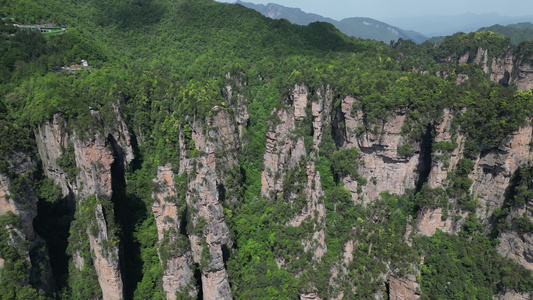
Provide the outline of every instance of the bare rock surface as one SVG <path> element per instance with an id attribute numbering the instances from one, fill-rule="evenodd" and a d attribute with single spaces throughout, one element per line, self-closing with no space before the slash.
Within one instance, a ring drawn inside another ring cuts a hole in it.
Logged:
<path id="1" fill-rule="evenodd" d="M 158 233 L 159 247 L 166 246 L 161 244 L 174 242 L 178 239 L 187 237 L 180 235 L 180 220 L 178 215 L 177 198 L 177 193 L 175 187 L 174 175 L 171 165 L 166 165 L 158 167 L 157 177 L 153 181 L 158 184 L 158 189 L 151 194 L 155 200 L 152 205 L 152 209 L 156 222 Z M 176 292 L 188 292 L 188 296 L 193 297 L 197 297 L 197 292 L 194 281 L 194 273 L 190 266 L 193 264 L 190 248 L 170 257 L 162 263 L 164 267 L 163 282 L 163 286 L 168 300 L 176 300 Z M 167 234 L 167 240 L 164 239 Z"/>

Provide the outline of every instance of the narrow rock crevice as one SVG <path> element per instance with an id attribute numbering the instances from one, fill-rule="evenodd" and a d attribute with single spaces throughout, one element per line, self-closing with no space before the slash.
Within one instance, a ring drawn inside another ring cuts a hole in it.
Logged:
<path id="1" fill-rule="evenodd" d="M 426 131 L 424 135 L 421 143 L 420 152 L 420 160 L 417 168 L 419 173 L 419 176 L 416 185 L 415 191 L 418 192 L 422 189 L 423 184 L 427 182 L 431 170 L 432 164 L 432 154 L 433 148 L 432 150 L 433 133 L 432 135 L 433 130 L 431 124 L 426 125 Z"/>
<path id="2" fill-rule="evenodd" d="M 125 299 L 133 299 L 133 294 L 138 284 L 142 279 L 142 269 L 143 263 L 141 259 L 140 244 L 136 242 L 133 234 L 135 230 L 135 225 L 145 219 L 147 215 L 146 207 L 143 201 L 135 197 L 129 197 L 126 193 L 126 186 L 123 154 L 122 150 L 112 135 L 108 135 L 108 140 L 112 147 L 115 158 L 111 166 L 111 184 L 113 192 L 111 200 L 114 205 L 115 216 L 118 227 L 121 228 L 120 237 L 121 244 L 120 247 L 120 264 L 124 287 L 124 295 Z"/>
<path id="3" fill-rule="evenodd" d="M 74 217 L 74 212 L 71 208 L 66 197 L 53 202 L 50 202 L 43 199 L 39 200 L 37 208 L 38 213 L 33 222 L 34 231 L 45 240 L 48 248 L 48 254 L 50 259 L 50 263 L 57 289 L 58 291 L 68 286 L 69 263 L 70 259 L 66 252 L 68 244 L 70 225 Z"/>
<path id="4" fill-rule="evenodd" d="M 61 196 L 57 199 L 39 199 L 37 206 L 37 214 L 33 221 L 33 227 L 36 233 L 45 241 L 49 258 L 50 266 L 52 273 L 56 290 L 61 290 L 68 286 L 69 266 L 70 257 L 66 252 L 68 244 L 70 225 L 74 218 L 75 208 L 74 195 L 71 189 L 66 197 Z M 45 175 L 40 164 L 38 170 L 34 173 L 36 181 L 44 179 Z"/>
<path id="5" fill-rule="evenodd" d="M 345 124 L 345 117 L 340 107 L 339 107 L 335 110 L 337 111 L 333 119 L 331 131 L 333 140 L 337 149 L 341 148 L 342 146 L 346 144 L 347 140 L 346 135 L 346 127 L 340 124 Z"/>
<path id="6" fill-rule="evenodd" d="M 203 293 L 202 274 L 198 263 L 194 263 L 194 268 L 195 270 L 194 275 L 194 279 L 196 283 L 196 286 L 198 291 L 198 295 L 197 299 L 204 299 L 203 294 Z"/>
<path id="7" fill-rule="evenodd" d="M 226 190 L 223 184 L 221 183 L 220 182 L 217 186 L 218 193 L 220 202 L 224 202 L 226 198 Z"/>

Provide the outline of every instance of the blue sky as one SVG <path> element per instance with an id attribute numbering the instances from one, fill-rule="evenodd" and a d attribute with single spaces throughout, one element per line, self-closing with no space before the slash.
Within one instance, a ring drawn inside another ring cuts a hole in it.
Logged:
<path id="1" fill-rule="evenodd" d="M 301 8 L 305 12 L 313 13 L 339 20 L 348 17 L 369 17 L 377 19 L 385 19 L 397 17 L 405 17 L 427 15 L 457 15 L 471 12 L 480 14 L 487 13 L 496 13 L 507 16 L 516 16 L 533 15 L 533 0 L 527 0 L 418 0 L 314 0 L 241 0 L 241 1 L 259 4 L 276 3 L 284 6 Z M 220 2 L 236 2 L 233 0 L 216 0 Z"/>

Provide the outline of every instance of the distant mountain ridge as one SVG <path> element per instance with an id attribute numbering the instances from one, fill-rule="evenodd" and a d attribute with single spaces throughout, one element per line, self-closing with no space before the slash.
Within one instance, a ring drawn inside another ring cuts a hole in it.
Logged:
<path id="1" fill-rule="evenodd" d="M 498 24 L 487 27 L 483 27 L 474 31 L 489 31 L 500 34 L 510 39 L 513 45 L 517 45 L 525 41 L 533 41 L 533 23 L 527 22 L 523 22 L 515 24 L 511 24 L 504 26 Z M 427 41 L 432 43 L 436 45 L 440 45 L 444 40 L 447 36 L 435 36 L 427 40 Z"/>
<path id="2" fill-rule="evenodd" d="M 521 22 L 521 23 L 506 25 L 508 26 L 503 26 L 498 24 L 488 27 L 484 27 L 479 29 L 478 31 L 489 31 L 501 34 L 511 39 L 511 41 L 514 45 L 518 45 L 520 43 L 524 41 L 533 41 L 533 23 L 527 22 Z"/>
<path id="3" fill-rule="evenodd" d="M 327 22 L 332 24 L 345 34 L 356 37 L 366 39 L 372 39 L 382 41 L 387 43 L 392 40 L 405 39 L 410 39 L 417 43 L 421 43 L 429 38 L 418 32 L 402 29 L 374 19 L 362 17 L 357 17 L 347 18 L 339 21 L 311 13 L 307 13 L 298 8 L 292 8 L 272 3 L 266 5 L 237 1 L 236 3 L 255 10 L 272 19 L 286 19 L 295 24 L 302 25 L 306 25 L 313 22 Z"/>
<path id="4" fill-rule="evenodd" d="M 472 32 L 484 27 L 491 26 L 495 24 L 505 25 L 523 22 L 533 22 L 533 15 L 518 17 L 503 16 L 496 13 L 479 14 L 469 13 L 458 15 L 435 15 L 404 17 L 393 17 L 383 20 L 406 29 L 414 30 L 423 34 L 429 37 L 442 36 L 451 35 L 458 32 Z"/>

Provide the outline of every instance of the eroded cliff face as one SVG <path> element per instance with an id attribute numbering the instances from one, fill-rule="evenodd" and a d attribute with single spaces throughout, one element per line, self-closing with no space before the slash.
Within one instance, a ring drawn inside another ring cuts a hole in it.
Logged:
<path id="1" fill-rule="evenodd" d="M 36 167 L 36 163 L 28 155 L 21 153 L 16 153 L 5 159 L 9 163 L 11 169 L 16 177 L 12 178 L 6 174 L 0 173 L 0 215 L 4 215 L 8 212 L 12 212 L 19 217 L 26 238 L 31 241 L 36 240 L 36 234 L 33 227 L 33 219 L 37 214 L 37 208 L 38 198 L 34 191 L 30 189 L 33 179 L 33 173 Z M 16 183 L 12 182 L 15 179 L 19 182 Z"/>
<path id="2" fill-rule="evenodd" d="M 264 169 L 262 173 L 262 193 L 264 197 L 274 200 L 282 198 L 290 203 L 303 202 L 301 210 L 297 211 L 295 216 L 288 222 L 287 226 L 301 227 L 304 222 L 314 222 L 311 230 L 300 239 L 305 251 L 312 253 L 313 260 L 319 261 L 327 251 L 325 240 L 325 232 L 326 212 L 324 200 L 325 195 L 322 189 L 320 173 L 316 168 L 316 161 L 325 126 L 330 126 L 331 122 L 332 93 L 328 85 L 317 91 L 317 100 L 309 103 L 308 98 L 308 88 L 304 85 L 296 85 L 289 97 L 288 106 L 278 109 L 274 109 L 271 114 L 271 121 L 267 132 L 266 151 L 264 155 Z M 306 147 L 303 136 L 294 132 L 298 126 L 311 126 L 313 135 L 311 144 Z M 320 299 L 314 291 L 313 283 L 309 283 L 308 287 L 299 294 L 301 299 Z M 300 172 L 303 176 L 296 183 L 294 178 L 287 178 L 288 172 L 293 174 Z M 294 187 L 287 190 L 287 186 Z"/>
<path id="3" fill-rule="evenodd" d="M 340 179 L 355 203 L 367 205 L 379 199 L 381 192 L 401 195 L 426 183 L 430 189 L 447 189 L 450 185 L 450 176 L 464 156 L 465 138 L 460 129 L 451 129 L 457 112 L 443 110 L 442 119 L 428 125 L 432 145 L 442 142 L 457 145 L 453 150 L 424 153 L 427 141 L 408 141 L 401 129 L 406 125 L 407 111 L 399 109 L 369 125 L 356 98 L 349 96 L 338 99 L 341 106 L 335 108 L 332 89 L 328 85 L 312 91 L 303 84 L 294 87 L 288 98 L 271 112 L 266 135 L 266 150 L 263 157 L 264 168 L 261 174 L 261 196 L 271 201 L 285 201 L 298 207 L 282 225 L 303 228 L 307 231 L 298 238 L 312 265 L 323 260 L 328 253 L 326 223 L 326 197 L 320 172 L 320 148 L 326 135 L 337 143 L 338 150 L 355 148 L 359 151 L 358 166 L 359 179 L 346 176 Z M 231 299 L 232 295 L 224 259 L 225 252 L 232 244 L 222 205 L 223 201 L 234 202 L 238 200 L 233 193 L 226 193 L 228 173 L 239 168 L 239 150 L 246 143 L 244 133 L 249 117 L 244 98 L 227 85 L 225 92 L 226 100 L 237 108 L 232 111 L 216 105 L 204 120 L 188 115 L 179 129 L 179 165 L 159 166 L 154 181 L 157 187 L 152 192 L 151 211 L 154 215 L 158 234 L 158 255 L 163 268 L 163 286 L 167 299 L 177 299 L 181 296 L 197 297 L 201 293 L 205 299 Z M 115 106 L 116 122 L 114 128 L 105 128 L 97 111 L 91 112 L 99 129 L 83 135 L 68 131 L 68 122 L 58 114 L 34 130 L 45 174 L 61 187 L 63 193 L 78 211 L 90 196 L 111 198 L 113 194 L 113 168 L 127 166 L 133 159 L 132 140 L 119 110 Z M 506 190 L 514 173 L 533 158 L 530 149 L 533 131 L 529 123 L 514 133 L 497 149 L 488 149 L 475 158 L 473 171 L 467 176 L 473 181 L 471 192 L 478 205 L 477 216 L 488 228 L 494 211 L 504 205 Z M 94 266 L 104 299 L 124 299 L 124 287 L 117 233 L 112 230 L 105 206 L 97 202 L 89 222 L 93 229 L 83 233 L 88 238 Z M 438 230 L 457 234 L 469 213 L 457 209 L 445 210 L 441 207 L 421 209 L 405 236 L 408 243 L 410 233 L 431 236 Z M 531 234 L 519 232 L 513 219 L 525 214 L 530 217 L 530 206 L 514 209 L 508 221 L 515 227 L 501 233 L 499 252 L 528 268 L 533 269 L 533 244 Z M 394 275 L 390 262 L 384 262 L 388 268 L 375 279 L 381 282 L 389 281 L 389 297 L 393 299 L 417 299 L 420 293 L 418 284 L 411 274 L 402 277 Z M 350 272 L 349 267 L 359 244 L 356 230 L 352 229 L 349 237 L 339 243 L 339 261 L 332 263 L 330 284 L 337 289 Z M 21 217 L 27 239 L 35 238 L 31 221 L 37 212 L 34 208 L 21 210 L 10 195 L 10 179 L 0 174 L 0 215 L 10 210 Z M 486 50 L 479 49 L 474 57 L 462 56 L 460 62 L 473 61 L 483 66 L 495 81 L 505 80 L 507 73 L 515 72 L 516 59 L 510 56 L 490 62 Z M 321 299 L 312 280 L 299 291 L 301 299 Z M 74 253 L 75 266 L 80 270 L 90 263 Z M 413 154 L 401 155 L 398 149 L 411 142 Z M 69 169 L 60 161 L 67 155 L 72 155 L 74 163 Z M 200 270 L 201 292 L 194 276 L 195 266 Z M 421 172 L 428 171 L 427 181 L 420 183 Z M 425 166 L 424 155 L 431 155 L 430 164 Z M 279 258 L 278 267 L 284 267 L 288 262 Z M 26 162 L 22 157 L 17 164 L 23 166 Z M 182 190 L 177 189 L 178 182 L 183 183 Z M 303 275 L 295 272 L 296 279 Z"/>
<path id="4" fill-rule="evenodd" d="M 113 245 L 119 240 L 114 240 L 113 234 L 108 231 L 108 226 L 104 214 L 104 210 L 101 204 L 97 204 L 95 212 L 95 222 L 97 225 L 97 234 L 94 235 L 88 231 L 90 247 L 94 254 L 94 258 L 93 262 L 98 277 L 98 281 L 102 290 L 103 299 L 118 300 L 123 299 L 123 288 L 122 276 L 119 265 L 119 252 L 118 245 Z"/>
<path id="5" fill-rule="evenodd" d="M 468 52 L 459 57 L 457 63 L 461 65 L 469 63 L 473 63 L 481 66 L 482 70 L 490 76 L 490 80 L 494 82 L 499 83 L 506 86 L 510 84 L 516 84 L 518 90 L 525 90 L 533 88 L 533 67 L 530 62 L 530 58 L 522 56 L 508 49 L 502 55 L 495 57 L 489 55 L 488 50 L 480 47 L 475 52 L 475 56 Z M 464 82 L 464 79 L 457 82 L 460 83 Z"/>
<path id="6" fill-rule="evenodd" d="M 386 191 L 396 194 L 403 194 L 408 189 L 415 188 L 418 177 L 417 171 L 420 163 L 420 151 L 416 151 L 413 156 L 405 157 L 398 154 L 398 147 L 403 145 L 406 141 L 401 132 L 406 116 L 404 111 L 399 110 L 391 117 L 385 120 L 378 120 L 377 124 L 373 125 L 361 134 L 357 134 L 357 130 L 364 125 L 364 113 L 361 109 L 353 110 L 357 100 L 348 96 L 342 100 L 341 110 L 345 128 L 343 148 L 357 147 L 361 155 L 361 166 L 359 170 L 359 175 L 368 180 L 367 184 L 363 186 L 361 195 L 357 193 L 357 183 L 351 178 L 344 178 L 344 184 L 352 193 L 352 198 L 356 200 L 361 199 L 365 204 L 378 198 L 381 192 Z"/>
<path id="7" fill-rule="evenodd" d="M 533 89 L 533 67 L 530 63 L 525 60 L 518 60 L 516 64 L 516 66 L 515 70 L 517 70 L 518 75 L 516 75 L 514 80 L 517 84 L 517 88 L 520 90 L 524 90 Z"/>
<path id="8" fill-rule="evenodd" d="M 84 201 L 91 195 L 111 198 L 113 193 L 112 186 L 112 165 L 116 159 L 120 159 L 122 167 L 133 159 L 133 152 L 128 131 L 119 111 L 115 108 L 117 121 L 116 128 L 105 128 L 98 112 L 92 111 L 95 124 L 100 124 L 99 130 L 92 131 L 81 137 L 75 132 L 67 131 L 67 120 L 64 120 L 60 114 L 55 114 L 52 120 L 41 125 L 36 129 L 35 134 L 38 148 L 43 164 L 44 173 L 62 188 L 63 195 L 68 197 L 72 206 L 79 210 L 83 205 Z M 97 231 L 91 233 L 88 228 L 86 233 L 89 240 L 94 259 L 94 267 L 97 274 L 104 299 L 123 299 L 123 282 L 120 270 L 120 258 L 119 245 L 110 241 L 119 241 L 114 231 L 108 232 L 109 225 L 105 217 L 105 211 L 101 204 L 97 204 L 90 222 L 96 225 Z M 69 170 L 65 170 L 65 166 L 60 166 L 59 161 L 66 156 L 74 157 L 74 161 L 70 161 Z M 80 270 L 86 262 L 77 256 L 77 266 Z"/>
<path id="9" fill-rule="evenodd" d="M 40 156 L 42 160 L 44 173 L 49 178 L 53 179 L 55 183 L 61 187 L 64 195 L 65 197 L 74 191 L 71 183 L 67 178 L 66 172 L 59 167 L 57 161 L 68 147 L 69 135 L 66 129 L 66 124 L 61 115 L 62 114 L 54 114 L 53 119 L 43 124 L 39 125 L 35 131 L 35 136 Z"/>
<path id="10" fill-rule="evenodd" d="M 435 143 L 442 142 L 454 143 L 458 146 L 450 153 L 440 150 L 436 150 L 433 154 L 431 169 L 428 178 L 428 186 L 431 188 L 443 187 L 447 179 L 449 171 L 454 169 L 458 162 L 463 157 L 465 136 L 460 133 L 453 134 L 451 128 L 454 116 L 447 108 L 443 112 L 442 122 L 441 122 L 435 126 L 435 134 L 434 141 Z"/>
<path id="11" fill-rule="evenodd" d="M 174 174 L 170 165 L 165 165 L 158 168 L 157 176 L 154 180 L 158 185 L 158 190 L 152 193 L 154 200 L 152 207 L 158 231 L 159 249 L 159 256 L 162 263 L 165 268 L 162 280 L 167 299 L 172 300 L 177 299 L 176 293 L 183 293 L 195 298 L 198 294 L 194 280 L 194 273 L 192 267 L 193 262 L 191 253 L 188 243 L 183 243 L 186 238 L 181 232 L 181 224 L 183 220 L 180 220 L 178 204 L 178 197 L 175 185 Z M 160 254 L 163 252 L 169 252 L 168 256 Z M 164 249 L 170 247 L 179 249 Z M 182 245 L 185 244 L 186 248 Z"/>
<path id="12" fill-rule="evenodd" d="M 477 215 L 484 223 L 488 223 L 490 217 L 496 208 L 501 208 L 504 202 L 506 189 L 509 185 L 512 175 L 516 172 L 518 168 L 527 164 L 533 157 L 530 149 L 530 145 L 533 129 L 528 121 L 528 125 L 521 128 L 510 136 L 503 146 L 497 149 L 493 149 L 485 153 L 481 153 L 475 162 L 475 166 L 472 173 L 469 177 L 474 181 L 471 190 L 480 207 L 477 211 Z"/>
<path id="13" fill-rule="evenodd" d="M 434 144 L 441 142 L 456 145 L 452 151 L 437 149 L 433 151 L 432 155 L 431 166 L 427 181 L 428 187 L 432 189 L 442 188 L 446 189 L 450 184 L 448 176 L 456 167 L 460 159 L 464 157 L 464 145 L 465 139 L 464 135 L 459 132 L 452 129 L 452 123 L 455 116 L 449 109 L 444 109 L 442 116 L 442 121 L 438 123 L 434 126 L 435 131 Z M 441 231 L 455 234 L 459 232 L 464 220 L 468 216 L 468 212 L 464 212 L 452 207 L 450 212 L 447 207 L 446 217 L 442 206 L 435 208 L 424 208 L 418 213 L 416 225 L 416 232 L 423 235 L 430 236 L 434 234 L 437 229 Z M 451 199 L 454 205 L 457 199 Z"/>
<path id="14" fill-rule="evenodd" d="M 530 229 L 520 224 L 520 220 L 527 220 L 532 223 L 533 219 L 533 199 L 527 199 L 525 204 L 520 204 L 512 207 L 511 212 L 505 220 L 510 226 L 500 232 L 499 237 L 500 243 L 497 248 L 498 252 L 503 256 L 511 259 L 530 270 L 533 270 L 533 233 Z"/>
<path id="15" fill-rule="evenodd" d="M 33 220 L 37 215 L 37 209 L 38 199 L 37 195 L 33 189 L 34 181 L 33 177 L 37 167 L 37 162 L 32 159 L 27 153 L 19 152 L 12 152 L 9 156 L 3 157 L 9 170 L 9 175 L 0 171 L 0 217 L 9 213 L 14 214 L 20 223 L 18 226 L 9 225 L 5 228 L 9 231 L 10 240 L 7 242 L 16 249 L 23 250 L 23 257 L 30 267 L 28 276 L 29 280 L 26 284 L 29 283 L 38 290 L 49 291 L 54 285 L 53 275 L 48 256 L 48 251 L 42 238 L 36 234 L 33 224 Z M 4 258 L 0 257 L 0 270 L 4 264 Z"/>
<path id="16" fill-rule="evenodd" d="M 402 278 L 394 276 L 390 276 L 389 283 L 389 299 L 394 300 L 414 300 L 420 298 L 420 287 L 415 278 L 411 275 L 408 279 L 406 278 Z"/>
<path id="17" fill-rule="evenodd" d="M 193 261 L 200 265 L 203 295 L 205 299 L 231 299 L 231 292 L 224 263 L 222 247 L 233 242 L 229 239 L 229 230 L 224 220 L 224 214 L 220 197 L 219 188 L 223 187 L 226 172 L 237 163 L 235 150 L 239 148 L 239 144 L 236 130 L 227 111 L 216 107 L 212 117 L 205 120 L 198 120 L 191 124 L 192 131 L 191 136 L 195 149 L 184 149 L 184 133 L 180 134 L 181 148 L 181 156 L 180 173 L 187 174 L 187 189 L 186 200 L 191 223 L 187 225 L 193 228 L 189 233 Z"/>

